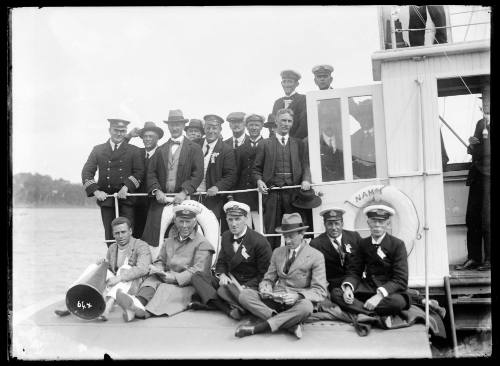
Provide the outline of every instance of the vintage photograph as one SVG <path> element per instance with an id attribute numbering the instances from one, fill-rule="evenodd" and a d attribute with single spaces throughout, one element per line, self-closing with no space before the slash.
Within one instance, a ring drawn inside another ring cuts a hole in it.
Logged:
<path id="1" fill-rule="evenodd" d="M 319 6 L 195 6 L 15 7 L 8 9 L 8 100 L 10 147 L 10 220 L 11 252 L 8 285 L 8 358 L 14 360 L 306 359 L 409 359 L 488 358 L 492 356 L 490 138 L 491 7 L 478 5 L 327 5 Z"/>

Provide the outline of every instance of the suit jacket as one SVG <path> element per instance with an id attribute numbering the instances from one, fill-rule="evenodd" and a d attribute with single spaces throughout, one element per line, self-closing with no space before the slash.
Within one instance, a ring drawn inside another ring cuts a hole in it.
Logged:
<path id="1" fill-rule="evenodd" d="M 275 135 L 273 135 L 258 145 L 253 170 L 253 174 L 255 181 L 262 179 L 268 186 L 275 174 L 274 173 L 278 146 L 281 146 Z M 304 142 L 289 136 L 288 143 L 290 146 L 292 169 L 292 177 L 293 185 L 298 185 L 304 180 L 311 181 L 311 175 L 308 162 L 308 154 Z"/>
<path id="2" fill-rule="evenodd" d="M 271 247 L 266 238 L 262 235 L 247 227 L 246 233 L 236 253 L 233 248 L 233 235 L 229 230 L 222 233 L 221 246 L 216 265 L 215 272 L 228 274 L 230 272 L 238 281 L 242 285 L 249 287 L 257 288 L 264 275 L 268 269 L 272 252 Z"/>
<path id="3" fill-rule="evenodd" d="M 206 187 L 207 189 L 213 186 L 217 186 L 220 191 L 231 190 L 237 179 L 236 172 L 235 155 L 233 149 L 219 138 L 214 148 L 207 168 L 205 177 L 206 181 Z M 201 147 L 203 146 L 205 139 L 200 139 L 199 143 Z"/>
<path id="4" fill-rule="evenodd" d="M 123 141 L 117 151 L 112 151 L 109 140 L 102 144 L 94 146 L 87 160 L 82 169 L 82 182 L 88 197 L 92 196 L 97 189 L 109 194 L 117 193 L 124 185 L 128 187 L 128 192 L 133 193 L 138 189 L 144 177 L 144 160 L 138 147 L 128 144 L 127 141 Z M 114 207 L 114 202 L 113 198 L 108 198 L 104 201 L 96 201 L 99 206 L 105 206 Z M 125 204 L 132 205 L 134 201 L 130 197 L 121 201 Z M 97 170 L 99 170 L 99 178 L 96 183 L 94 179 Z"/>
<path id="5" fill-rule="evenodd" d="M 340 287 L 347 272 L 347 267 L 351 257 L 352 257 L 357 250 L 361 237 L 358 232 L 354 231 L 342 230 L 342 238 L 341 243 L 343 246 L 346 254 L 343 266 L 339 254 L 335 249 L 326 233 L 321 234 L 310 242 L 310 246 L 320 251 L 323 255 L 325 259 L 326 277 L 329 284 L 328 288 L 330 291 L 337 287 Z"/>
<path id="6" fill-rule="evenodd" d="M 296 93 L 289 97 L 285 96 L 280 98 L 275 101 L 272 110 L 272 114 L 275 115 L 278 110 L 285 107 L 285 99 L 291 99 L 292 101 L 288 107 L 288 108 L 293 110 L 294 114 L 294 121 L 292 127 L 290 131 L 290 135 L 295 138 L 302 139 L 308 136 L 307 121 L 307 117 L 306 96 L 302 94 Z"/>
<path id="7" fill-rule="evenodd" d="M 324 300 L 327 295 L 327 284 L 325 272 L 325 261 L 323 255 L 317 250 L 313 248 L 304 240 L 302 246 L 288 272 L 284 274 L 284 268 L 288 258 L 288 248 L 285 246 L 276 248 L 273 252 L 269 268 L 259 286 L 259 291 L 265 287 L 274 292 L 292 292 L 301 294 L 307 299 L 316 304 Z"/>
<path id="8" fill-rule="evenodd" d="M 472 155 L 472 163 L 470 171 L 469 169 L 468 186 L 476 177 L 477 173 L 482 173 L 480 174 L 490 176 L 490 166 L 491 152 L 490 141 L 491 137 L 490 130 L 490 125 L 486 126 L 486 121 L 482 119 L 477 122 L 475 129 L 474 136 L 479 140 L 479 144 L 469 145 L 467 149 L 468 154 Z M 488 132 L 488 138 L 483 138 L 483 131 L 485 126 Z"/>
<path id="9" fill-rule="evenodd" d="M 225 140 L 223 141 L 232 148 L 233 148 L 234 141 L 234 137 L 233 136 Z M 245 138 L 243 142 L 243 144 L 245 144 L 249 138 L 249 135 L 245 134 Z M 239 149 L 239 146 L 238 147 Z"/>
<path id="10" fill-rule="evenodd" d="M 378 255 L 376 246 L 372 244 L 372 240 L 371 236 L 361 239 L 358 249 L 355 255 L 350 258 L 347 275 L 344 281 L 353 285 L 354 291 L 366 289 L 373 293 L 379 287 L 383 287 L 389 294 L 406 291 L 408 284 L 408 268 L 406 247 L 403 241 L 387 233 L 380 244 L 380 248 L 384 254 L 384 258 Z M 366 280 L 361 283 L 361 274 L 366 270 Z"/>

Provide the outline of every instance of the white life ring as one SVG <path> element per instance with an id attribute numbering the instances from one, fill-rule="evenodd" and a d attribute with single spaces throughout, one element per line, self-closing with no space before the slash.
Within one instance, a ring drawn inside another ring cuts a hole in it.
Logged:
<path id="1" fill-rule="evenodd" d="M 220 228 L 218 220 L 214 213 L 199 202 L 191 202 L 191 204 L 196 204 L 199 208 L 201 212 L 197 215 L 198 227 L 198 232 L 204 236 L 213 247 L 215 254 L 212 258 L 212 265 L 214 265 L 216 261 L 220 248 Z M 172 223 L 175 216 L 173 210 L 173 205 L 171 204 L 164 207 L 161 218 L 160 235 L 160 244 L 155 251 L 156 255 L 153 253 L 153 260 L 155 259 L 160 249 L 163 244 L 163 239 L 166 232 L 171 223 Z"/>
<path id="2" fill-rule="evenodd" d="M 394 186 L 386 185 L 370 185 L 359 190 L 352 195 L 349 199 L 344 202 L 344 207 L 346 211 L 344 215 L 344 226 L 348 229 L 356 229 L 356 223 L 364 219 L 363 210 L 367 206 L 373 204 L 385 204 L 391 207 L 395 210 L 395 214 L 391 219 L 391 225 L 392 235 L 404 241 L 409 256 L 412 251 L 416 241 L 421 238 L 420 229 L 420 222 L 416 208 L 411 199 L 403 192 Z"/>

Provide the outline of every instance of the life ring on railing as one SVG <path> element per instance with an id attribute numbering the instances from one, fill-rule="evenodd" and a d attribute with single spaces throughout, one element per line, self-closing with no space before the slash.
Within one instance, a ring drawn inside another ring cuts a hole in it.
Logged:
<path id="1" fill-rule="evenodd" d="M 212 265 L 214 265 L 216 261 L 220 248 L 220 227 L 217 218 L 213 212 L 197 201 L 189 200 L 190 204 L 195 205 L 202 211 L 197 216 L 198 226 L 198 230 L 209 242 L 213 247 L 215 253 L 212 258 Z M 173 205 L 171 204 L 165 206 L 162 213 L 160 231 L 160 239 L 164 238 L 165 233 L 172 222 L 174 218 Z M 159 250 L 163 244 L 163 239 L 160 244 L 156 254 L 159 253 Z"/>
<path id="2" fill-rule="evenodd" d="M 395 210 L 395 214 L 391 219 L 391 225 L 392 235 L 404 241 L 409 256 L 413 250 L 416 240 L 421 239 L 420 226 L 420 222 L 416 208 L 412 200 L 403 192 L 394 186 L 386 185 L 370 185 L 359 190 L 352 195 L 349 199 L 344 202 L 344 207 L 346 211 L 344 215 L 344 226 L 348 229 L 356 229 L 357 224 L 361 220 L 365 221 L 363 210 L 366 206 L 373 204 L 385 204 L 391 207 Z"/>

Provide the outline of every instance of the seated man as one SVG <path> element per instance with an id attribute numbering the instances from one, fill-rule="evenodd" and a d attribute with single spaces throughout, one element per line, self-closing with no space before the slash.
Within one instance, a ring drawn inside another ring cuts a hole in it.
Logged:
<path id="1" fill-rule="evenodd" d="M 217 308 L 238 321 L 246 311 L 240 306 L 238 299 L 241 289 L 248 288 L 256 289 L 268 268 L 272 252 L 270 245 L 264 236 L 249 228 L 246 223 L 247 217 L 250 213 L 250 207 L 246 204 L 234 201 L 228 201 L 223 208 L 226 214 L 229 230 L 222 234 L 221 249 L 216 263 L 215 276 L 200 272 L 195 273 L 192 278 L 192 283 L 203 303 L 194 302 L 189 305 L 191 309 L 212 309 Z"/>
<path id="2" fill-rule="evenodd" d="M 187 200 L 174 207 L 175 219 L 173 228 L 161 248 L 157 259 L 150 267 L 149 276 L 140 287 L 135 297 L 121 291 L 117 292 L 117 303 L 122 307 L 124 320 L 128 322 L 136 317 L 147 318 L 153 315 L 160 316 L 165 314 L 170 316 L 186 310 L 191 298 L 195 291 L 191 283 L 192 274 L 199 271 L 208 273 L 211 264 L 214 251 L 212 246 L 197 230 L 197 222 L 196 215 L 200 213 L 197 203 L 193 201 Z"/>
<path id="3" fill-rule="evenodd" d="M 276 231 L 282 234 L 286 245 L 276 248 L 273 252 L 269 268 L 259 286 L 259 290 L 251 289 L 243 289 L 239 298 L 241 305 L 262 320 L 253 325 L 241 325 L 236 330 L 235 336 L 242 337 L 269 331 L 274 332 L 280 329 L 286 329 L 294 333 L 297 338 L 302 338 L 302 328 L 300 323 L 309 317 L 317 304 L 324 300 L 327 295 L 324 258 L 320 252 L 308 245 L 304 238 L 304 234 L 308 226 L 304 226 L 301 217 L 297 212 L 283 215 L 281 227 L 276 227 Z"/>
<path id="4" fill-rule="evenodd" d="M 141 240 L 132 237 L 132 228 L 129 219 L 124 217 L 117 217 L 111 222 L 112 232 L 116 242 L 110 245 L 107 251 L 106 258 L 98 260 L 97 263 L 89 266 L 75 283 L 76 284 L 97 266 L 106 261 L 109 266 L 106 277 L 107 287 L 103 295 L 106 300 L 106 306 L 104 312 L 98 319 L 103 321 L 107 320 L 116 299 L 117 290 L 134 294 L 148 273 L 152 259 L 148 244 Z M 55 310 L 55 313 L 60 316 L 65 316 L 71 313 L 67 310 Z"/>

